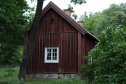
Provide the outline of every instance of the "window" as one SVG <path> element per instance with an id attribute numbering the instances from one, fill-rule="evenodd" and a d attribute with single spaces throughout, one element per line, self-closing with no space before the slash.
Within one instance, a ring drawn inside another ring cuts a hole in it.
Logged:
<path id="1" fill-rule="evenodd" d="M 47 63 L 59 63 L 59 48 L 57 47 L 46 47 L 45 50 L 45 58 L 44 62 Z"/>

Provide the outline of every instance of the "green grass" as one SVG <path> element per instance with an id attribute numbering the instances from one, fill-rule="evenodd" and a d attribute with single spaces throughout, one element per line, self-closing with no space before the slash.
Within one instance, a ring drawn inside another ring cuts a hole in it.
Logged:
<path id="1" fill-rule="evenodd" d="M 80 80 L 76 80 L 68 79 L 70 80 L 66 79 L 40 79 L 36 78 L 38 79 L 33 78 L 29 78 L 27 79 L 26 79 L 25 83 L 28 84 L 85 84 L 84 81 Z"/>
<path id="2" fill-rule="evenodd" d="M 0 65 L 0 84 L 86 84 L 84 80 L 79 80 L 65 79 L 46 79 L 32 78 L 26 78 L 25 82 L 23 83 L 19 83 L 19 82 L 17 78 L 19 69 L 19 67 L 6 67 L 8 66 L 4 67 L 3 66 L 1 67 Z"/>

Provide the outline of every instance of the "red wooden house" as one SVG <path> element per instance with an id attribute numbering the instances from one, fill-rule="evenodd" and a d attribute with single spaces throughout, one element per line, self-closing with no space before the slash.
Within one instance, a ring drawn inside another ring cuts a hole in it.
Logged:
<path id="1" fill-rule="evenodd" d="M 54 73 L 61 74 L 59 73 L 66 74 L 76 74 L 80 73 L 80 69 L 81 65 L 86 63 L 85 58 L 85 57 L 91 49 L 95 47 L 95 46 L 98 41 L 96 38 L 81 26 L 74 20 L 68 15 L 62 11 L 59 7 L 57 7 L 54 3 L 50 2 L 43 10 L 42 17 L 40 20 L 38 31 L 36 36 L 36 40 L 35 43 L 36 44 L 33 55 L 28 65 L 27 74 L 43 74 L 50 73 L 50 74 Z M 27 31 L 25 35 L 25 46 L 27 46 L 27 44 L 27 42 L 30 31 Z M 24 52 L 27 53 L 27 47 L 26 48 Z"/>

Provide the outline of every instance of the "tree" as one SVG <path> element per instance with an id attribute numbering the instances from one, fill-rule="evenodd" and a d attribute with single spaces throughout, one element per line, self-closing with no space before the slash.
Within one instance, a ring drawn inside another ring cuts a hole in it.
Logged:
<path id="1" fill-rule="evenodd" d="M 99 35 L 99 31 L 102 31 L 100 29 L 100 25 L 102 25 L 102 21 L 104 20 L 104 16 L 101 14 L 103 13 L 97 12 L 96 13 L 92 14 L 94 13 L 90 13 L 88 16 L 85 12 L 84 16 L 83 14 L 80 19 L 83 21 L 84 21 L 84 27 L 94 35 L 97 36 Z"/>
<path id="2" fill-rule="evenodd" d="M 23 43 L 23 32 L 26 30 L 27 20 L 28 17 L 23 14 L 29 9 L 29 8 L 25 0 L 1 0 L 0 3 L 0 65 L 14 64 L 18 64 L 19 62 L 19 58 L 21 58 L 21 54 L 20 56 L 18 49 L 19 51 L 20 47 Z"/>
<path id="3" fill-rule="evenodd" d="M 101 32 L 105 30 L 107 28 L 111 26 L 116 28 L 116 27 L 120 26 L 121 27 L 126 27 L 126 10 L 125 12 L 126 8 L 126 3 L 122 3 L 119 5 L 113 4 L 108 8 L 102 11 L 103 12 L 94 13 L 94 14 L 92 13 L 88 15 L 86 14 L 82 16 L 81 17 L 80 19 L 84 21 L 84 27 L 88 30 L 92 32 L 90 33 L 92 33 L 98 37 L 99 37 L 99 32 Z"/>
<path id="4" fill-rule="evenodd" d="M 95 14 L 91 16 L 90 15 L 85 17 L 84 15 L 84 19 L 89 22 L 85 22 L 86 24 L 85 26 L 89 28 L 93 28 L 91 30 L 99 37 L 99 41 L 100 41 L 93 51 L 91 51 L 88 55 L 88 64 L 83 66 L 82 69 L 82 76 L 85 76 L 85 78 L 90 79 L 92 80 L 88 82 L 92 84 L 124 84 L 126 83 L 125 79 L 126 79 L 125 75 L 126 75 L 126 54 L 125 49 L 126 51 L 126 20 L 125 15 L 126 17 L 126 12 L 123 10 L 126 10 L 126 4 L 122 4 L 118 5 L 113 4 L 107 9 L 100 13 L 99 17 L 95 17 L 98 15 L 96 14 Z M 100 23 L 97 22 L 100 20 Z M 96 31 L 97 30 L 96 34 L 94 31 Z M 101 18 L 102 16 L 102 20 Z M 92 25 L 89 25 L 90 24 Z"/>
<path id="5" fill-rule="evenodd" d="M 19 75 L 18 77 L 20 81 L 21 79 L 24 80 L 26 75 L 27 65 L 29 61 L 29 60 L 32 56 L 35 45 L 35 41 L 34 43 L 35 39 L 35 38 L 38 26 L 40 17 L 41 17 L 42 10 L 43 4 L 45 0 L 37 0 L 37 6 L 34 18 L 30 29 L 31 30 L 30 33 L 30 37 L 29 38 L 27 48 L 28 46 L 27 50 L 28 48 L 27 53 L 28 54 L 24 54 L 26 55 L 24 56 L 21 64 L 20 66 Z M 76 6 L 76 4 L 80 4 L 85 3 L 85 0 L 71 0 L 71 3 L 74 3 Z"/>
<path id="6" fill-rule="evenodd" d="M 119 5 L 113 4 L 107 9 L 102 12 L 103 16 L 104 14 L 103 26 L 100 27 L 105 28 L 106 28 L 110 26 L 113 26 L 118 27 L 116 26 L 125 27 L 126 25 L 126 10 L 125 12 L 126 8 L 126 3 L 122 3 Z"/>
<path id="7" fill-rule="evenodd" d="M 125 33 L 126 29 L 125 28 L 121 28 L 117 27 L 119 28 L 108 28 L 103 32 L 101 34 L 99 38 L 100 39 L 100 43 L 99 44 L 94 51 L 92 51 L 89 55 L 93 58 L 94 58 L 92 62 L 93 65 L 94 63 L 94 78 L 93 83 L 96 84 L 122 84 L 126 83 L 125 76 L 126 68 L 125 64 L 126 66 L 126 55 L 125 57 L 126 53 L 125 51 L 126 49 L 126 31 Z"/>
<path id="8" fill-rule="evenodd" d="M 35 38 L 38 26 L 39 20 L 41 16 L 43 4 L 44 0 L 37 0 L 37 6 L 34 18 L 32 24 L 30 28 L 31 32 L 30 30 L 30 34 L 27 47 L 28 47 L 27 55 L 26 53 L 25 56 L 23 58 L 22 62 L 20 66 L 19 77 L 18 75 L 19 80 L 23 79 L 23 81 L 26 75 L 27 64 L 28 64 L 30 57 L 31 59 L 32 54 L 35 44 L 35 39 L 34 41 Z"/>
<path id="9" fill-rule="evenodd" d="M 100 34 L 99 38 L 100 42 L 96 47 L 95 49 L 90 52 L 88 56 L 89 60 L 87 65 L 83 65 L 82 70 L 82 76 L 89 79 L 90 77 L 91 79 L 91 84 L 125 84 L 126 82 L 125 77 L 126 73 L 126 51 L 125 53 L 126 47 L 126 28 L 119 28 L 121 27 L 114 28 L 110 27 L 112 28 L 108 28 Z M 91 59 L 93 60 L 90 60 Z"/>

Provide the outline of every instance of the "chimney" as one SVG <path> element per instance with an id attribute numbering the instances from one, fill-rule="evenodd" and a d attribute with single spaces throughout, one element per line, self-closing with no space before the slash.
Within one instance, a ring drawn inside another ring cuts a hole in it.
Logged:
<path id="1" fill-rule="evenodd" d="M 78 25 L 79 24 L 82 28 L 84 23 L 83 21 L 77 21 Z"/>
<path id="2" fill-rule="evenodd" d="M 67 9 L 63 9 L 64 13 L 71 17 L 71 12 Z"/>

